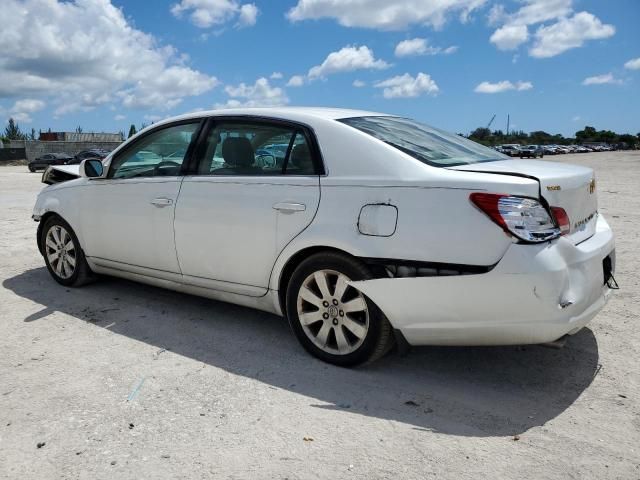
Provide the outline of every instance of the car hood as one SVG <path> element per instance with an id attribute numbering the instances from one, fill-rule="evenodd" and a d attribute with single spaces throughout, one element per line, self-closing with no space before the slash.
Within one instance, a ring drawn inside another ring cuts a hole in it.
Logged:
<path id="1" fill-rule="evenodd" d="M 48 167 L 43 174 L 42 179 L 42 183 L 50 185 L 66 181 L 75 179 L 80 177 L 78 164 L 74 164 L 72 165 L 53 165 Z"/>
<path id="2" fill-rule="evenodd" d="M 597 209 L 596 183 L 593 170 L 591 168 L 569 164 L 534 160 L 514 159 L 449 167 L 456 170 L 521 176 L 537 180 L 540 185 L 540 194 L 550 206 L 563 208 L 568 215 L 571 227 L 568 237 L 576 244 L 592 236 L 595 232 Z"/>

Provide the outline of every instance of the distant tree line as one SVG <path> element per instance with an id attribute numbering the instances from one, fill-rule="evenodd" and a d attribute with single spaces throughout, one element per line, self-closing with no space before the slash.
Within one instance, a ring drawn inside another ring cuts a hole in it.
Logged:
<path id="1" fill-rule="evenodd" d="M 12 140 L 20 140 L 33 141 L 38 140 L 42 130 L 39 130 L 37 134 L 35 129 L 31 128 L 30 132 L 23 132 L 17 122 L 15 122 L 13 118 L 9 118 L 6 127 L 0 136 L 0 140 L 4 143 L 8 143 Z M 75 133 L 83 133 L 84 129 L 80 126 L 76 126 Z M 122 140 L 125 140 L 125 136 L 123 131 L 119 131 Z M 146 124 L 143 123 L 140 128 L 146 127 Z M 51 133 L 51 128 L 49 128 L 47 133 Z M 135 126 L 132 126 L 135 131 Z"/>
<path id="2" fill-rule="evenodd" d="M 565 137 L 560 134 L 551 134 L 544 131 L 535 131 L 528 133 L 520 130 L 512 131 L 507 134 L 501 130 L 496 130 L 492 131 L 488 128 L 481 127 L 476 129 L 471 132 L 468 138 L 485 145 L 492 146 L 504 144 L 523 144 L 546 145 L 550 144 L 565 145 L 591 143 L 605 143 L 611 145 L 617 145 L 623 148 L 629 148 L 633 149 L 640 146 L 640 132 L 636 135 L 628 134 L 619 134 L 609 130 L 597 130 L 591 126 L 585 126 L 585 128 L 576 132 L 574 137 Z"/>
<path id="3" fill-rule="evenodd" d="M 535 131 L 528 133 L 520 130 L 512 131 L 507 134 L 500 130 L 492 131 L 488 128 L 482 127 L 477 128 L 470 133 L 467 138 L 486 145 L 492 146 L 504 144 L 525 144 L 546 145 L 551 144 L 564 145 L 590 143 L 604 143 L 632 149 L 640 147 L 640 132 L 636 135 L 628 134 L 619 134 L 609 130 L 603 130 L 597 131 L 593 126 L 585 126 L 585 128 L 576 132 L 574 137 L 565 137 L 560 134 L 551 134 L 544 131 Z M 37 134 L 33 127 L 30 132 L 23 132 L 13 118 L 9 118 L 3 133 L 0 138 L 5 144 L 12 140 L 37 140 L 41 131 Z M 139 131 L 147 127 L 147 123 L 142 123 L 138 128 L 132 123 L 126 138 L 130 138 Z M 83 128 L 79 126 L 74 130 L 78 133 L 83 133 Z M 120 131 L 121 139 L 125 139 L 124 131 Z"/>

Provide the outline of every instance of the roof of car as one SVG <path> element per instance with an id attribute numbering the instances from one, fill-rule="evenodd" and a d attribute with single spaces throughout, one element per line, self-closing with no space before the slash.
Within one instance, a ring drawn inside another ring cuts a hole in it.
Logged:
<path id="1" fill-rule="evenodd" d="M 153 126 L 172 121 L 194 118 L 200 118 L 204 116 L 247 116 L 266 117 L 290 120 L 304 122 L 313 119 L 335 120 L 345 118 L 367 116 L 389 116 L 389 114 L 379 113 L 362 110 L 324 107 L 253 107 L 249 108 L 220 109 L 205 111 L 198 111 L 166 119 L 154 124 Z"/>

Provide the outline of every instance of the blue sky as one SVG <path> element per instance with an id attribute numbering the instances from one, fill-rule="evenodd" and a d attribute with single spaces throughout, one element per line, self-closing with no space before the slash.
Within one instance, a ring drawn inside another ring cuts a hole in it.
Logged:
<path id="1" fill-rule="evenodd" d="M 127 131 L 130 123 L 138 124 L 189 111 L 239 105 L 313 105 L 358 108 L 408 116 L 442 128 L 465 133 L 497 116 L 491 128 L 505 128 L 508 113 L 513 128 L 571 135 L 585 125 L 632 133 L 640 133 L 640 3 L 636 0 L 343 0 L 337 3 L 330 0 L 173 0 L 169 1 L 85 0 L 62 3 L 52 0 L 0 0 L 0 8 L 11 20 L 0 33 L 0 118 L 16 117 L 23 129 L 73 130 L 79 124 L 87 131 Z"/>

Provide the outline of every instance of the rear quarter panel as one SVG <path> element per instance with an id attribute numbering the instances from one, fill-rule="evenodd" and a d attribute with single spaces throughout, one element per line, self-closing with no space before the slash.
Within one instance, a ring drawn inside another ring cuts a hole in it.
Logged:
<path id="1" fill-rule="evenodd" d="M 323 246 L 339 249 L 358 257 L 381 258 L 488 266 L 497 264 L 513 240 L 469 201 L 469 194 L 477 190 L 537 197 L 539 185 L 533 180 L 515 177 L 443 170 L 437 179 L 415 181 L 375 182 L 357 184 L 352 180 L 321 177 L 321 199 L 317 214 L 310 226 L 288 244 L 277 260 L 269 287 L 277 290 L 281 271 L 289 258 L 305 248 Z M 379 203 L 393 205 L 398 209 L 397 227 L 393 235 L 384 237 L 360 234 L 358 227 L 358 218 L 363 205 Z"/>

